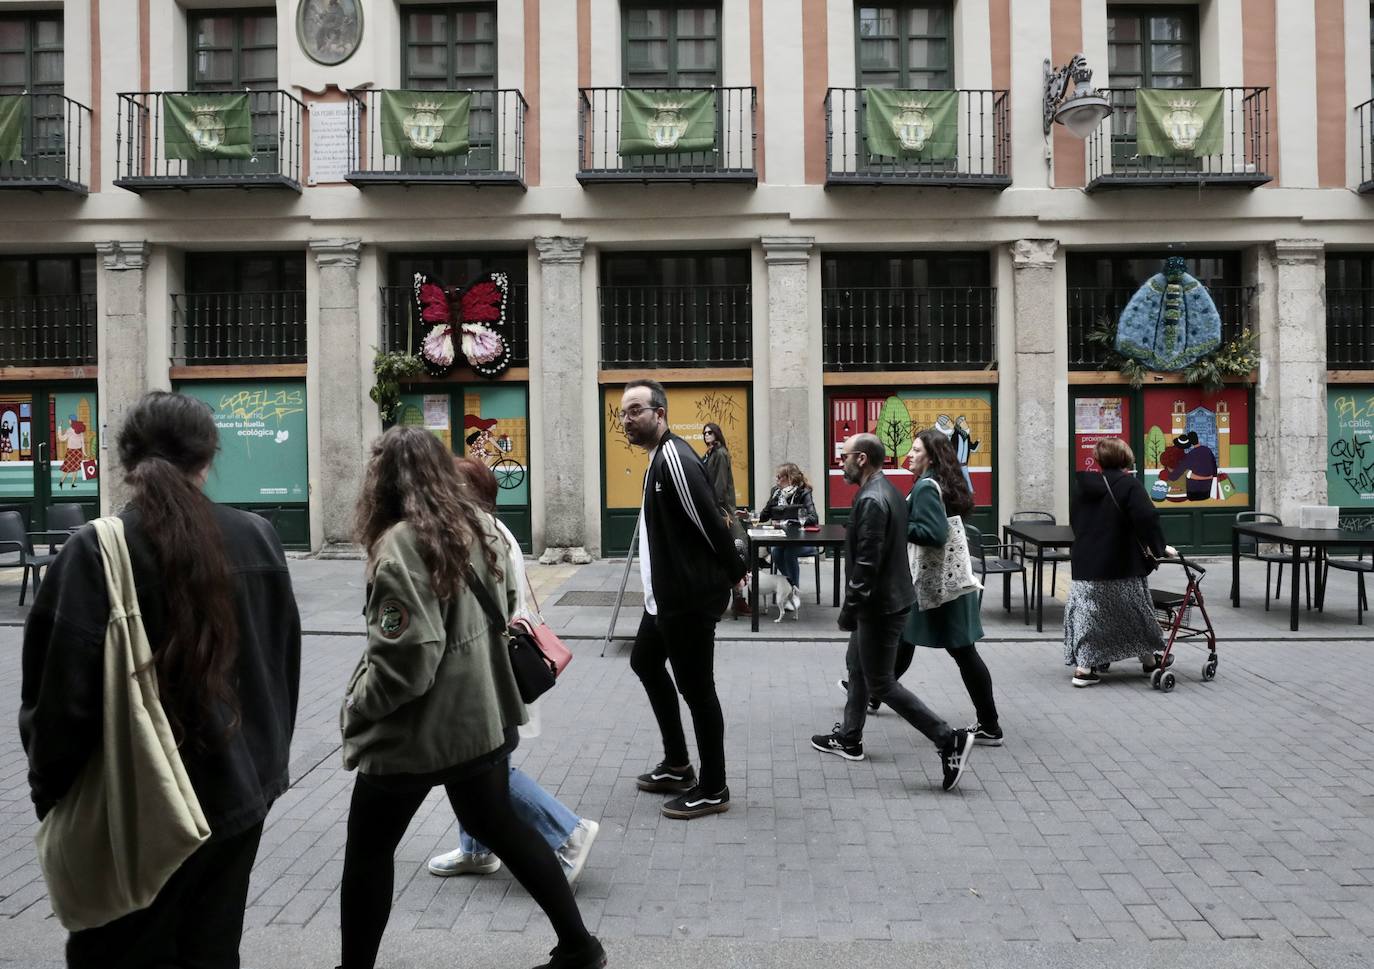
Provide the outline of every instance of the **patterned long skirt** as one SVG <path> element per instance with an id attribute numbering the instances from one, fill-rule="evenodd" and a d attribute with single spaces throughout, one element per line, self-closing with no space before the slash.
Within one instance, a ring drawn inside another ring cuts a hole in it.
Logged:
<path id="1" fill-rule="evenodd" d="M 1143 657 L 1163 648 L 1163 640 L 1146 578 L 1134 577 L 1108 580 L 1075 580 L 1071 583 L 1064 621 L 1064 648 L 1065 664 L 1087 668 L 1128 659 Z"/>

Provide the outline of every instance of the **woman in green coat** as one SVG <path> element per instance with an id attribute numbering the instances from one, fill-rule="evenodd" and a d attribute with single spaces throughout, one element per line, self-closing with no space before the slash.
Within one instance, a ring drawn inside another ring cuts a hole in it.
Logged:
<path id="1" fill-rule="evenodd" d="M 916 645 L 944 649 L 955 659 L 979 720 L 968 728 L 979 745 L 1000 746 L 1004 737 L 998 719 L 990 674 L 974 644 L 983 637 L 979 596 L 976 591 L 929 610 L 913 608 L 902 636 L 898 677 L 904 672 Z M 975 505 L 951 442 L 937 430 L 929 429 L 918 433 L 909 456 L 909 466 L 918 479 L 908 498 L 908 542 L 920 546 L 942 546 L 948 538 L 948 516 L 968 516 Z"/>

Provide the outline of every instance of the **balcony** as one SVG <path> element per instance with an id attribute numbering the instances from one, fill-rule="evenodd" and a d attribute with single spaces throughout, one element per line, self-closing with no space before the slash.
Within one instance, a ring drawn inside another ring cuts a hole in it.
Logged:
<path id="1" fill-rule="evenodd" d="M 97 365 L 96 302 L 94 294 L 70 294 L 66 295 L 13 297 L 0 298 L 0 367 L 76 367 Z"/>
<path id="2" fill-rule="evenodd" d="M 86 180 L 91 120 L 91 108 L 58 94 L 21 94 L 13 97 L 22 98 L 19 146 L 14 158 L 0 155 L 0 189 L 67 192 L 83 196 L 89 192 Z"/>
<path id="3" fill-rule="evenodd" d="M 1127 287 L 1069 287 L 1067 291 L 1068 321 L 1068 351 L 1069 369 L 1080 371 L 1100 369 L 1107 359 L 1107 350 L 1092 343 L 1087 337 L 1101 320 L 1109 320 L 1114 324 L 1139 286 Z M 1243 329 L 1250 328 L 1251 309 L 1255 295 L 1255 287 L 1232 285 L 1209 287 L 1209 292 L 1221 317 L 1223 342 L 1237 338 Z"/>
<path id="4" fill-rule="evenodd" d="M 306 362 L 306 295 L 303 290 L 278 292 L 173 294 L 172 361 L 176 366 L 217 366 L 232 365 L 297 364 Z"/>
<path id="5" fill-rule="evenodd" d="M 1360 194 L 1367 194 L 1374 191 L 1374 99 L 1358 105 L 1355 110 L 1358 127 L 1358 142 L 1360 157 L 1360 183 L 1357 190 Z"/>
<path id="6" fill-rule="evenodd" d="M 119 94 L 116 136 L 116 170 L 115 185 L 140 194 L 152 190 L 219 188 L 272 188 L 300 192 L 303 103 L 287 92 L 279 91 L 219 92 L 144 92 Z M 216 125 L 213 112 L 196 112 L 191 123 L 206 117 L 197 131 L 183 130 L 169 112 L 170 98 L 190 97 L 189 108 L 223 104 L 222 99 L 234 94 L 246 94 L 250 119 L 246 145 L 231 150 L 222 120 Z M 228 151 L 241 150 L 243 157 L 221 157 Z"/>
<path id="7" fill-rule="evenodd" d="M 600 286 L 599 293 L 602 367 L 607 369 L 741 367 L 752 365 L 752 296 L 748 284 L 687 286 Z"/>
<path id="8" fill-rule="evenodd" d="M 1009 99 L 1007 91 L 966 89 L 950 92 L 919 92 L 928 95 L 953 95 L 955 133 L 940 146 L 918 119 L 930 116 L 922 109 L 914 126 L 902 126 L 909 158 L 877 153 L 870 144 L 868 99 L 866 88 L 829 88 L 826 95 L 827 187 L 842 185 L 880 186 L 897 185 L 1003 190 L 1011 184 L 1010 157 Z"/>
<path id="9" fill-rule="evenodd" d="M 348 181 L 357 186 L 440 184 L 525 187 L 525 124 L 528 107 L 519 89 L 448 92 L 349 90 L 354 109 L 350 116 Z M 471 95 L 468 104 L 467 149 L 456 148 L 442 155 L 434 152 L 435 139 L 443 137 L 443 116 L 431 112 L 427 117 L 415 110 L 405 117 L 395 137 L 383 137 L 384 99 L 397 95 L 417 97 L 459 93 Z"/>
<path id="10" fill-rule="evenodd" d="M 902 370 L 984 369 L 995 361 L 996 290 L 992 287 L 837 287 L 822 290 L 823 369 L 830 372 Z"/>
<path id="11" fill-rule="evenodd" d="M 431 325 L 421 323 L 415 310 L 414 292 L 411 286 L 385 286 L 379 288 L 381 307 L 381 349 L 388 352 L 397 351 L 415 354 Z M 527 367 L 529 363 L 529 333 L 528 286 L 524 283 L 511 283 L 507 311 L 507 326 L 504 334 L 510 341 L 512 367 Z"/>
<path id="12" fill-rule="evenodd" d="M 1269 182 L 1270 144 L 1269 88 L 1265 87 L 1230 87 L 1202 89 L 1220 93 L 1220 134 L 1218 151 L 1194 157 L 1190 154 L 1167 157 L 1140 154 L 1138 140 L 1136 90 L 1102 90 L 1114 111 L 1087 139 L 1088 191 L 1144 187 L 1221 186 L 1252 188 Z"/>
<path id="13" fill-rule="evenodd" d="M 1374 288 L 1358 289 L 1328 289 L 1326 293 L 1326 318 L 1327 365 L 1329 369 L 1374 369 Z"/>
<path id="14" fill-rule="evenodd" d="M 612 182 L 671 183 L 721 182 L 756 185 L 756 91 L 754 87 L 657 89 L 612 87 L 579 89 L 579 181 L 583 185 Z M 693 123 L 698 126 L 706 122 L 707 135 L 697 135 L 697 141 L 709 141 L 709 145 L 690 151 L 641 151 L 638 144 L 622 153 L 622 138 L 667 147 L 696 134 L 676 111 L 658 111 L 636 131 L 624 105 L 628 97 L 642 96 L 676 106 L 709 95 L 711 107 Z"/>

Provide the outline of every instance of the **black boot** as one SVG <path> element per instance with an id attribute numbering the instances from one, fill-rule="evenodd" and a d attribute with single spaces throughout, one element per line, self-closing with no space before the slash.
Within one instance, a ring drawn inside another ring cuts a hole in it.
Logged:
<path id="1" fill-rule="evenodd" d="M 534 968 L 536 969 L 602 969 L 608 964 L 605 951 L 599 940 L 593 937 L 588 944 L 577 950 L 569 950 L 560 944 L 550 951 L 551 960 Z"/>

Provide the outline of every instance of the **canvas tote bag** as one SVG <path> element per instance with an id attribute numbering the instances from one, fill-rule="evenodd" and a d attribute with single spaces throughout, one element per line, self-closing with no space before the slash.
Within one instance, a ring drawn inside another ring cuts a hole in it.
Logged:
<path id="1" fill-rule="evenodd" d="M 37 834 L 38 853 L 53 910 L 64 927 L 71 931 L 93 928 L 148 906 L 176 870 L 210 835 L 209 827 L 189 781 L 160 702 L 150 647 L 142 621 L 122 521 L 114 516 L 95 520 L 109 596 L 110 612 L 104 647 L 102 742 L 70 790 L 43 819 Z"/>
<path id="2" fill-rule="evenodd" d="M 909 543 L 909 560 L 917 599 L 916 608 L 923 612 L 955 600 L 971 592 L 979 591 L 982 587 L 974 575 L 967 539 L 961 516 L 947 516 L 948 531 L 945 543 L 935 546 L 920 546 Z M 931 478 L 918 481 L 917 488 L 929 481 L 943 498 L 938 481 Z"/>

